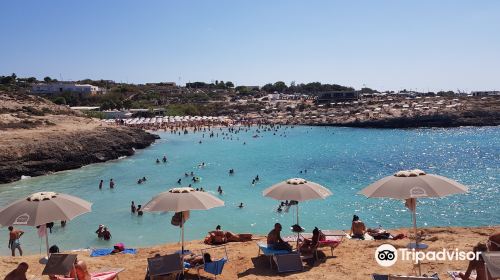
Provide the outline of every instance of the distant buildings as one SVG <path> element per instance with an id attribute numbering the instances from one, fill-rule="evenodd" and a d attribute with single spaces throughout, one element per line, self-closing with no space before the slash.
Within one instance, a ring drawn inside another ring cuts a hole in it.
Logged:
<path id="1" fill-rule="evenodd" d="M 64 83 L 49 83 L 47 84 L 39 84 L 33 85 L 31 92 L 37 94 L 53 94 L 66 92 L 77 93 L 81 95 L 93 95 L 105 93 L 105 90 L 102 88 L 88 84 Z"/>
<path id="2" fill-rule="evenodd" d="M 472 96 L 500 96 L 500 91 L 473 91 L 471 92 Z"/>
<path id="3" fill-rule="evenodd" d="M 319 104 L 328 104 L 332 102 L 338 102 L 355 101 L 360 99 L 360 93 L 356 91 L 334 91 L 330 92 L 325 92 L 318 95 L 317 102 Z"/>

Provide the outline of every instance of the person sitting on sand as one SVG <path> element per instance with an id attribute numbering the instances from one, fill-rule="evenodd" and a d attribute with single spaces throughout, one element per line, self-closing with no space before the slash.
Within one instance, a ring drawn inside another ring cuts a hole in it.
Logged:
<path id="1" fill-rule="evenodd" d="M 485 263 L 480 253 L 479 255 L 479 259 L 477 260 L 475 259 L 470 261 L 466 272 L 465 273 L 461 272 L 459 273 L 459 277 L 464 280 L 472 280 L 470 277 L 472 272 L 476 270 L 477 276 L 473 279 L 480 280 L 487 280 L 486 276 Z M 487 246 L 483 243 L 478 243 L 477 245 L 473 247 L 473 251 L 474 253 L 487 251 Z"/>
<path id="2" fill-rule="evenodd" d="M 4 280 L 26 280 L 27 278 L 26 273 L 29 267 L 29 265 L 25 262 L 21 262 L 17 267 L 5 276 Z"/>
<path id="3" fill-rule="evenodd" d="M 357 215 L 354 215 L 353 217 L 351 229 L 350 233 L 350 237 L 359 239 L 364 240 L 364 235 L 366 232 L 366 228 L 365 224 L 361 221 Z"/>
<path id="4" fill-rule="evenodd" d="M 208 236 L 206 237 L 204 242 L 207 244 L 217 245 L 220 244 L 225 244 L 227 241 L 225 237 L 224 231 L 221 230 L 221 226 L 219 225 L 217 225 L 215 231 L 213 231 L 209 232 Z"/>
<path id="5" fill-rule="evenodd" d="M 316 226 L 312 232 L 313 235 L 310 239 L 306 238 L 301 242 L 299 242 L 299 249 L 302 254 L 311 254 L 317 246 L 319 242 L 320 238 L 320 232 L 319 230 Z"/>
<path id="6" fill-rule="evenodd" d="M 286 250 L 290 251 L 292 250 L 292 246 L 281 238 L 280 233 L 282 229 L 282 227 L 280 223 L 276 223 L 273 230 L 271 230 L 267 236 L 267 241 L 268 247 L 271 247 L 272 249 L 281 250 Z"/>
<path id="7" fill-rule="evenodd" d="M 195 267 L 199 265 L 203 265 L 204 263 L 208 263 L 212 262 L 211 255 L 208 253 L 204 253 L 202 256 L 193 254 L 184 258 L 184 262 L 188 262 L 191 267 Z"/>

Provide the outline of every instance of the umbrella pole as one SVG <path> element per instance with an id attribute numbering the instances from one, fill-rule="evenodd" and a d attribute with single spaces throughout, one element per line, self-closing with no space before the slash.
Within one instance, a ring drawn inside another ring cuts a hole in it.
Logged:
<path id="1" fill-rule="evenodd" d="M 297 201 L 297 214 L 296 212 L 297 220 L 297 225 L 299 225 L 299 205 Z M 297 240 L 296 247 L 299 252 L 299 241 L 300 231 L 298 231 L 297 234 Z"/>
<path id="2" fill-rule="evenodd" d="M 48 235 L 47 228 L 45 225 L 45 236 L 47 256 L 48 259 L 49 256 L 49 248 Z"/>
<path id="3" fill-rule="evenodd" d="M 417 235 L 416 215 L 416 199 L 415 201 L 415 207 L 412 214 L 414 231 L 415 241 L 415 250 L 419 250 L 419 245 L 418 247 L 419 239 Z M 419 260 L 417 264 L 418 268 L 418 276 L 422 275 L 421 274 L 421 267 L 420 262 Z"/>

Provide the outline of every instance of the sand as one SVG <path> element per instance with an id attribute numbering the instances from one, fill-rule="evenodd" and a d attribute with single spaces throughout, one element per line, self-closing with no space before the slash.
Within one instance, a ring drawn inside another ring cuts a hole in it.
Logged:
<path id="1" fill-rule="evenodd" d="M 380 245 L 386 243 L 392 244 L 397 248 L 405 247 L 410 239 L 378 241 L 374 240 L 370 241 L 351 240 L 345 239 L 334 251 L 334 257 L 328 248 L 323 248 L 319 257 L 325 259 L 310 263 L 304 263 L 304 272 L 278 274 L 276 270 L 270 268 L 268 258 L 264 256 L 257 257 L 258 248 L 255 243 L 259 240 L 265 240 L 264 237 L 257 237 L 254 241 L 242 243 L 230 243 L 226 246 L 229 259 L 219 279 L 281 279 L 285 277 L 289 279 L 370 279 L 370 273 L 389 274 L 403 274 L 410 275 L 415 273 L 412 262 L 400 261 L 390 268 L 384 268 L 378 265 L 374 258 L 375 249 Z M 92 271 L 108 267 L 122 267 L 127 269 L 119 274 L 121 280 L 144 279 L 146 268 L 146 259 L 158 253 L 163 254 L 171 253 L 179 249 L 180 245 L 175 243 L 145 248 L 139 248 L 137 255 L 117 255 L 93 258 L 89 257 L 89 252 L 78 252 L 78 258 L 84 260 Z M 484 242 L 492 233 L 500 231 L 500 225 L 490 227 L 449 227 L 427 228 L 423 230 L 432 241 L 423 241 L 430 246 L 428 251 L 433 250 L 437 251 L 445 248 L 449 250 L 457 249 L 467 251 L 480 241 Z M 42 265 L 38 264 L 39 255 L 18 257 L 0 256 L 0 276 L 4 276 L 21 261 L 28 262 L 30 266 L 28 279 L 33 279 L 40 276 L 43 269 Z M 448 279 L 447 270 L 464 270 L 467 266 L 467 261 L 443 261 L 433 262 L 427 261 L 422 264 L 422 272 L 430 274 L 437 273 L 441 279 Z M 198 254 L 201 249 L 209 247 L 200 241 L 192 241 L 187 243 L 186 247 Z M 208 250 L 216 258 L 223 255 L 223 250 L 218 249 Z M 196 270 L 189 270 L 186 279 L 197 279 Z M 408 233 L 410 229 L 391 230 L 391 233 Z M 202 276 L 210 276 L 202 271 Z M 45 275 L 44 279 L 49 279 Z"/>

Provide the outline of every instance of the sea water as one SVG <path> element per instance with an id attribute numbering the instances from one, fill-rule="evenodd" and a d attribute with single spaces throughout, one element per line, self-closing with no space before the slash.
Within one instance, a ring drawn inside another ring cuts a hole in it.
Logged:
<path id="1" fill-rule="evenodd" d="M 130 213 L 130 203 L 144 204 L 156 194 L 177 186 L 177 179 L 182 178 L 182 187 L 193 182 L 183 174 L 193 172 L 202 179 L 194 187 L 201 187 L 225 201 L 225 206 L 205 211 L 192 211 L 185 228 L 187 240 L 201 239 L 219 223 L 223 229 L 239 233 L 266 234 L 277 221 L 284 225 L 283 235 L 289 234 L 289 226 L 295 223 L 296 216 L 293 211 L 280 213 L 276 211 L 279 202 L 262 196 L 263 189 L 288 178 L 299 177 L 322 184 L 334 193 L 326 199 L 300 203 L 299 223 L 310 232 L 314 226 L 324 229 L 349 229 L 353 213 L 357 215 L 370 227 L 398 228 L 412 226 L 410 214 L 402 201 L 376 198 L 368 199 L 357 193 L 369 184 L 398 170 L 418 168 L 430 173 L 442 175 L 458 181 L 469 187 L 469 193 L 434 199 L 419 199 L 417 214 L 418 226 L 473 226 L 498 225 L 500 221 L 500 127 L 434 129 L 365 129 L 295 126 L 257 133 L 255 128 L 235 134 L 223 135 L 227 130 L 214 130 L 218 137 L 208 138 L 209 132 L 181 135 L 159 132 L 161 139 L 149 148 L 138 150 L 134 156 L 40 177 L 29 178 L 10 184 L 0 185 L 0 207 L 38 191 L 53 191 L 78 196 L 93 203 L 92 212 L 75 218 L 62 229 L 57 222 L 49 236 L 50 245 L 56 244 L 63 250 L 94 247 L 112 247 L 113 243 L 124 242 L 128 248 L 180 241 L 180 229 L 170 224 L 172 213 L 156 214 L 146 213 L 141 217 Z M 26 232 L 21 241 L 24 251 L 31 253 L 44 252 L 45 241 L 37 236 L 36 230 L 30 227 L 18 227 Z M 112 234 L 112 241 L 97 240 L 95 231 L 100 223 L 108 226 Z M 7 243 L 8 235 L 6 228 L 1 228 L 0 236 L 0 254 L 8 255 Z M 164 155 L 168 157 L 168 163 L 154 163 Z M 109 178 L 116 182 L 115 189 L 109 189 Z M 147 182 L 139 185 L 136 180 L 146 176 Z M 99 179 L 105 180 L 103 190 L 98 189 Z M 220 197 L 216 191 L 220 184 L 224 193 Z M 252 185 L 252 180 L 257 174 L 261 180 Z M 230 168 L 236 170 L 234 175 L 227 174 Z M 204 169 L 198 166 L 205 161 Z M 242 202 L 244 208 L 236 207 Z"/>

